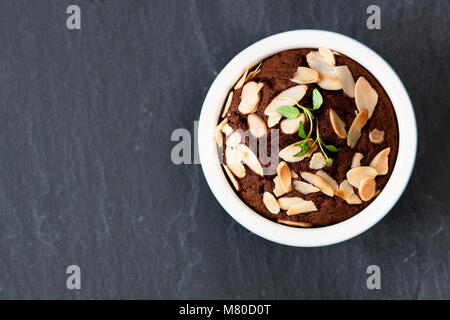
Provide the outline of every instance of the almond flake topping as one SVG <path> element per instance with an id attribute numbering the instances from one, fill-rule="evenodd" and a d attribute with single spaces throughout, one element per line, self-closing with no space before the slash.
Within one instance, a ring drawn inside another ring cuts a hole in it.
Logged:
<path id="1" fill-rule="evenodd" d="M 337 78 L 335 70 L 333 65 L 329 64 L 325 58 L 317 51 L 310 51 L 306 57 L 307 62 L 309 67 L 317 71 L 320 75 L 320 79 L 318 85 L 322 88 L 328 90 L 338 90 L 342 89 L 342 85 L 341 81 Z M 332 56 L 334 54 L 331 52 Z"/>
<path id="2" fill-rule="evenodd" d="M 223 117 L 221 118 L 224 118 L 228 112 L 232 102 L 234 93 L 232 92 L 234 91 L 231 91 L 228 96 L 227 100 L 225 104 L 223 112 L 221 116 Z"/>
<path id="3" fill-rule="evenodd" d="M 388 158 L 390 151 L 390 147 L 388 147 L 379 152 L 372 160 L 369 166 L 375 169 L 378 173 L 378 175 L 386 175 L 388 172 Z"/>
<path id="4" fill-rule="evenodd" d="M 361 204 L 362 202 L 361 200 L 356 193 L 353 193 L 353 194 L 349 196 L 346 200 L 347 203 L 350 204 Z"/>
<path id="5" fill-rule="evenodd" d="M 315 145 L 302 156 L 298 157 L 293 156 L 295 155 L 302 151 L 302 150 L 301 146 L 296 146 L 295 144 L 299 143 L 297 142 L 295 143 L 290 145 L 283 149 L 279 152 L 279 155 L 284 161 L 289 162 L 299 162 L 311 156 L 317 149 L 317 144 L 313 144 Z"/>
<path id="6" fill-rule="evenodd" d="M 231 135 L 227 137 L 226 141 L 226 145 L 233 148 L 240 144 L 241 140 L 242 142 L 242 137 L 240 131 L 236 131 L 231 134 Z"/>
<path id="7" fill-rule="evenodd" d="M 245 177 L 246 173 L 245 167 L 243 166 L 241 162 L 242 158 L 242 154 L 238 151 L 232 148 L 228 147 L 226 147 L 225 152 L 226 159 L 226 163 L 228 167 L 236 177 L 241 178 Z"/>
<path id="8" fill-rule="evenodd" d="M 243 74 L 236 84 L 234 88 L 236 90 L 241 88 L 244 84 L 247 78 L 248 70 L 249 72 L 249 67 L 247 67 L 244 72 Z"/>
<path id="9" fill-rule="evenodd" d="M 273 179 L 274 185 L 275 183 L 275 189 L 274 187 L 273 192 L 277 198 L 287 193 L 288 191 L 284 189 L 283 184 L 282 186 L 281 180 L 279 176 L 277 176 Z"/>
<path id="10" fill-rule="evenodd" d="M 326 74 L 322 74 L 319 83 L 318 81 L 318 85 L 323 89 L 328 90 L 338 90 L 342 89 L 342 85 L 341 81 L 337 78 Z"/>
<path id="11" fill-rule="evenodd" d="M 238 107 L 239 112 L 243 114 L 247 114 L 251 113 L 255 111 L 258 105 L 260 98 L 259 92 L 265 84 L 261 83 L 257 83 L 252 81 L 245 84 L 242 90 L 240 103 Z"/>
<path id="12" fill-rule="evenodd" d="M 362 166 L 361 165 L 361 161 L 363 158 L 364 157 L 363 154 L 359 153 L 355 153 L 352 159 L 351 169 Z"/>
<path id="13" fill-rule="evenodd" d="M 223 141 L 222 130 L 226 124 L 227 124 L 228 120 L 226 117 L 224 120 L 220 122 L 218 126 L 217 126 L 215 131 L 216 141 L 219 148 L 223 146 Z"/>
<path id="14" fill-rule="evenodd" d="M 339 188 L 337 192 L 336 193 L 337 196 L 345 200 L 351 195 L 355 192 L 354 191 L 353 186 L 347 181 L 349 180 L 344 180 L 339 184 Z"/>
<path id="15" fill-rule="evenodd" d="M 277 173 L 280 178 L 281 183 L 283 187 L 283 189 L 290 193 L 291 189 L 291 173 L 289 167 L 286 162 L 280 162 L 277 168 Z"/>
<path id="16" fill-rule="evenodd" d="M 301 172 L 301 176 L 302 178 L 316 187 L 325 194 L 331 197 L 335 196 L 334 195 L 334 191 L 330 184 L 324 180 L 324 179 L 317 175 L 309 172 Z"/>
<path id="17" fill-rule="evenodd" d="M 233 130 L 231 126 L 227 123 L 228 124 L 225 124 L 221 131 L 227 136 L 231 135 L 233 132 Z"/>
<path id="18" fill-rule="evenodd" d="M 310 223 L 306 222 L 301 222 L 288 220 L 282 219 L 277 219 L 277 222 L 283 224 L 291 226 L 300 227 L 309 228 L 314 226 Z"/>
<path id="19" fill-rule="evenodd" d="M 357 107 L 360 112 L 364 109 L 367 109 L 369 113 L 368 114 L 368 118 L 370 119 L 373 113 L 377 103 L 378 99 L 378 95 L 377 93 L 370 84 L 364 77 L 359 77 L 355 85 L 354 93 L 355 97 L 355 102 Z"/>
<path id="20" fill-rule="evenodd" d="M 316 174 L 325 180 L 332 188 L 335 192 L 339 190 L 338 184 L 333 178 L 324 171 L 323 170 L 319 170 Z"/>
<path id="21" fill-rule="evenodd" d="M 304 125 L 305 121 L 305 116 L 302 112 L 302 114 L 296 118 L 290 119 L 285 119 L 280 123 L 280 127 L 283 133 L 288 134 L 293 134 L 298 132 L 299 128 L 299 124 L 300 120 Z"/>
<path id="22" fill-rule="evenodd" d="M 225 171 L 236 191 L 240 191 L 240 187 L 238 182 L 230 170 L 227 165 L 224 164 L 223 167 Z"/>
<path id="23" fill-rule="evenodd" d="M 384 143 L 385 132 L 376 128 L 369 132 L 369 139 L 372 143 L 377 144 L 381 144 L 383 141 Z"/>
<path id="24" fill-rule="evenodd" d="M 353 149 L 356 145 L 358 141 L 361 136 L 361 131 L 367 122 L 368 118 L 368 110 L 366 109 L 362 109 L 364 110 L 360 111 L 353 121 L 353 122 L 348 133 L 347 140 L 347 145 Z"/>
<path id="25" fill-rule="evenodd" d="M 332 125 L 332 127 L 334 131 L 338 137 L 343 139 L 347 138 L 347 132 L 345 128 L 345 124 L 344 122 L 337 114 L 333 109 L 330 109 L 330 121 Z"/>
<path id="26" fill-rule="evenodd" d="M 282 117 L 281 114 L 277 114 L 279 115 L 271 115 L 268 117 L 267 124 L 268 127 L 271 128 L 278 124 L 280 121 Z"/>
<path id="27" fill-rule="evenodd" d="M 266 124 L 258 115 L 254 114 L 249 114 L 247 118 L 247 121 L 250 133 L 256 138 L 260 138 L 266 134 L 267 128 Z"/>
<path id="28" fill-rule="evenodd" d="M 349 204 L 361 204 L 362 202 L 357 195 L 356 195 L 352 186 L 348 181 L 349 180 L 346 180 L 342 181 L 337 192 L 336 191 L 336 195 L 343 199 Z"/>
<path id="29" fill-rule="evenodd" d="M 294 181 L 294 188 L 299 192 L 303 194 L 308 194 L 313 193 L 321 191 L 320 190 L 311 184 L 308 183 L 303 181 Z"/>
<path id="30" fill-rule="evenodd" d="M 280 116 L 281 120 L 281 115 L 277 112 L 278 107 L 286 105 L 293 106 L 295 105 L 294 101 L 299 102 L 303 98 L 306 93 L 307 89 L 307 85 L 298 85 L 283 91 L 274 98 L 265 109 L 264 114 L 268 116 Z"/>
<path id="31" fill-rule="evenodd" d="M 293 170 L 291 170 L 291 176 L 293 179 L 298 178 L 299 178 L 298 174 Z"/>
<path id="32" fill-rule="evenodd" d="M 376 183 L 373 177 L 366 177 L 361 180 L 358 189 L 359 193 L 359 197 L 364 201 L 368 201 L 373 198 L 376 192 Z"/>
<path id="33" fill-rule="evenodd" d="M 335 59 L 334 54 L 330 49 L 326 48 L 319 48 L 318 50 L 320 54 L 321 54 L 323 58 L 329 65 L 334 66 L 335 66 L 336 62 Z"/>
<path id="34" fill-rule="evenodd" d="M 291 206 L 305 201 L 305 200 L 299 197 L 283 197 L 278 199 L 278 202 L 282 210 L 288 210 Z"/>
<path id="35" fill-rule="evenodd" d="M 321 152 L 317 152 L 316 154 L 315 152 L 311 158 L 309 166 L 311 169 L 318 170 L 324 168 L 326 165 L 326 160 L 324 156 Z"/>
<path id="36" fill-rule="evenodd" d="M 276 199 L 270 192 L 264 192 L 263 197 L 263 202 L 267 209 L 267 210 L 273 214 L 278 214 L 280 211 L 280 207 L 277 200 Z"/>
<path id="37" fill-rule="evenodd" d="M 332 77 L 336 76 L 334 69 L 334 67 L 327 63 L 327 62 L 323 57 L 318 51 L 312 51 L 307 54 L 306 59 L 309 66 L 311 68 L 315 70 L 319 73 L 321 77 L 324 75 L 328 75 Z"/>
<path id="38" fill-rule="evenodd" d="M 334 68 L 334 70 L 336 74 L 336 78 L 338 78 L 341 82 L 344 93 L 351 98 L 354 98 L 354 94 L 355 82 L 351 72 L 347 66 L 343 65 L 344 66 L 338 66 Z"/>
<path id="39" fill-rule="evenodd" d="M 237 150 L 242 152 L 243 157 L 242 158 L 242 162 L 249 167 L 252 171 L 261 176 L 263 176 L 263 169 L 257 157 L 250 148 L 243 144 L 239 144 L 236 148 Z"/>
<path id="40" fill-rule="evenodd" d="M 248 73 L 248 74 L 245 81 L 247 82 L 248 81 L 254 78 L 261 70 L 262 62 L 260 62 L 254 70 Z"/>
<path id="41" fill-rule="evenodd" d="M 296 72 L 291 80 L 293 82 L 300 84 L 306 84 L 317 83 L 320 79 L 320 75 L 316 70 L 306 67 L 298 67 Z"/>
<path id="42" fill-rule="evenodd" d="M 290 207 L 286 213 L 288 215 L 294 215 L 311 212 L 317 211 L 317 207 L 315 205 L 313 201 L 304 201 L 297 204 L 290 206 Z"/>
<path id="43" fill-rule="evenodd" d="M 357 188 L 358 188 L 361 180 L 367 177 L 371 177 L 373 178 L 377 176 L 378 174 L 377 170 L 371 167 L 367 166 L 362 166 L 354 168 L 348 171 L 346 175 L 348 180 L 351 185 Z"/>

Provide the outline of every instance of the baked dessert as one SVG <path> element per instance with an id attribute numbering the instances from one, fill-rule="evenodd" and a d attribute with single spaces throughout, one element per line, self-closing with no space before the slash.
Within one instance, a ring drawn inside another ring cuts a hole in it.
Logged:
<path id="1" fill-rule="evenodd" d="M 352 217 L 370 204 L 386 184 L 393 170 L 398 150 L 398 126 L 392 103 L 380 84 L 366 69 L 350 58 L 326 48 L 289 50 L 271 56 L 252 68 L 247 68 L 228 95 L 216 132 L 216 140 L 223 157 L 223 169 L 239 197 L 251 208 L 263 216 L 276 222 L 299 227 L 319 227 L 338 223 Z"/>

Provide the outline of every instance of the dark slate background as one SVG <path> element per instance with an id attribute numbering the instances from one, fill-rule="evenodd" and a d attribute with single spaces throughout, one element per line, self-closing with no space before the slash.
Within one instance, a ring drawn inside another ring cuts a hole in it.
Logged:
<path id="1" fill-rule="evenodd" d="M 2 0 L 0 7 L 0 298 L 134 298 L 157 299 L 175 298 L 376 299 L 399 299 L 450 298 L 449 167 L 450 150 L 449 107 L 449 1 L 332 1 L 260 1 L 256 0 L 190 1 L 82 1 L 76 0 L 32 1 Z M 281 246 L 255 236 L 232 220 L 215 200 L 206 183 L 199 165 L 173 165 L 170 159 L 172 130 L 185 127 L 192 132 L 208 88 L 218 73 L 233 56 L 253 42 L 275 33 L 300 28 L 314 28 L 336 31 L 360 40 L 384 57 L 399 74 L 411 96 L 418 120 L 419 146 L 416 167 L 406 192 L 388 216 L 366 233 L 344 243 L 324 248 L 306 249 Z M 82 30 L 69 32 L 65 24 L 68 4 L 79 4 L 82 12 Z M 82 274 L 82 290 L 69 291 L 66 287 L 66 266 L 79 264 Z M 366 267 L 372 264 L 380 265 L 382 274 L 382 290 L 366 289 Z M 366 29 L 366 8 L 371 4 L 380 5 L 382 15 L 382 30 Z"/>

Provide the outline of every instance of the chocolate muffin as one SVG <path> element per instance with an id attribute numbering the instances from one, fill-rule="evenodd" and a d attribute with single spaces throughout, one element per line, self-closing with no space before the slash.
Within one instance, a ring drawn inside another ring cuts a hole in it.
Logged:
<path id="1" fill-rule="evenodd" d="M 338 223 L 352 217 L 370 204 L 386 184 L 393 170 L 398 150 L 398 126 L 392 103 L 380 84 L 365 68 L 348 57 L 325 48 L 315 49 L 301 49 L 285 51 L 270 57 L 251 69 L 247 69 L 230 92 L 216 131 L 216 139 L 223 156 L 223 168 L 240 198 L 252 209 L 270 220 L 297 227 L 319 227 Z"/>

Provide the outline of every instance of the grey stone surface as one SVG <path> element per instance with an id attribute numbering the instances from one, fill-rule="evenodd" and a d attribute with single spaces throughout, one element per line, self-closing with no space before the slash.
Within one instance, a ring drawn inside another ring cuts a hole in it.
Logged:
<path id="1" fill-rule="evenodd" d="M 316 298 L 397 299 L 450 298 L 449 262 L 450 248 L 449 124 L 449 1 L 299 1 L 244 0 L 212 1 L 87 1 L 75 0 L 33 1 L 3 0 L 0 6 L 0 298 L 59 298 L 63 299 L 98 298 L 239 298 L 312 299 Z M 217 74 L 234 55 L 255 41 L 278 32 L 301 28 L 314 28 L 336 31 L 360 40 L 384 57 L 398 73 L 409 92 L 415 108 L 419 131 L 419 146 L 416 167 L 408 188 L 394 209 L 377 225 L 362 235 L 339 245 L 314 249 L 293 248 L 274 244 L 248 232 L 229 217 L 210 192 L 199 165 L 172 165 L 169 154 L 175 143 L 170 141 L 171 132 L 178 127 L 192 130 L 208 88 Z M 75 3 L 82 8 L 82 30 L 69 32 L 65 25 L 67 5 Z M 82 271 L 82 290 L 72 292 L 66 288 L 66 266 L 78 264 Z M 373 31 L 366 29 L 366 7 L 378 3 L 382 13 L 382 29 Z M 366 289 L 366 267 L 372 264 L 380 265 L 382 273 L 382 290 Z"/>

